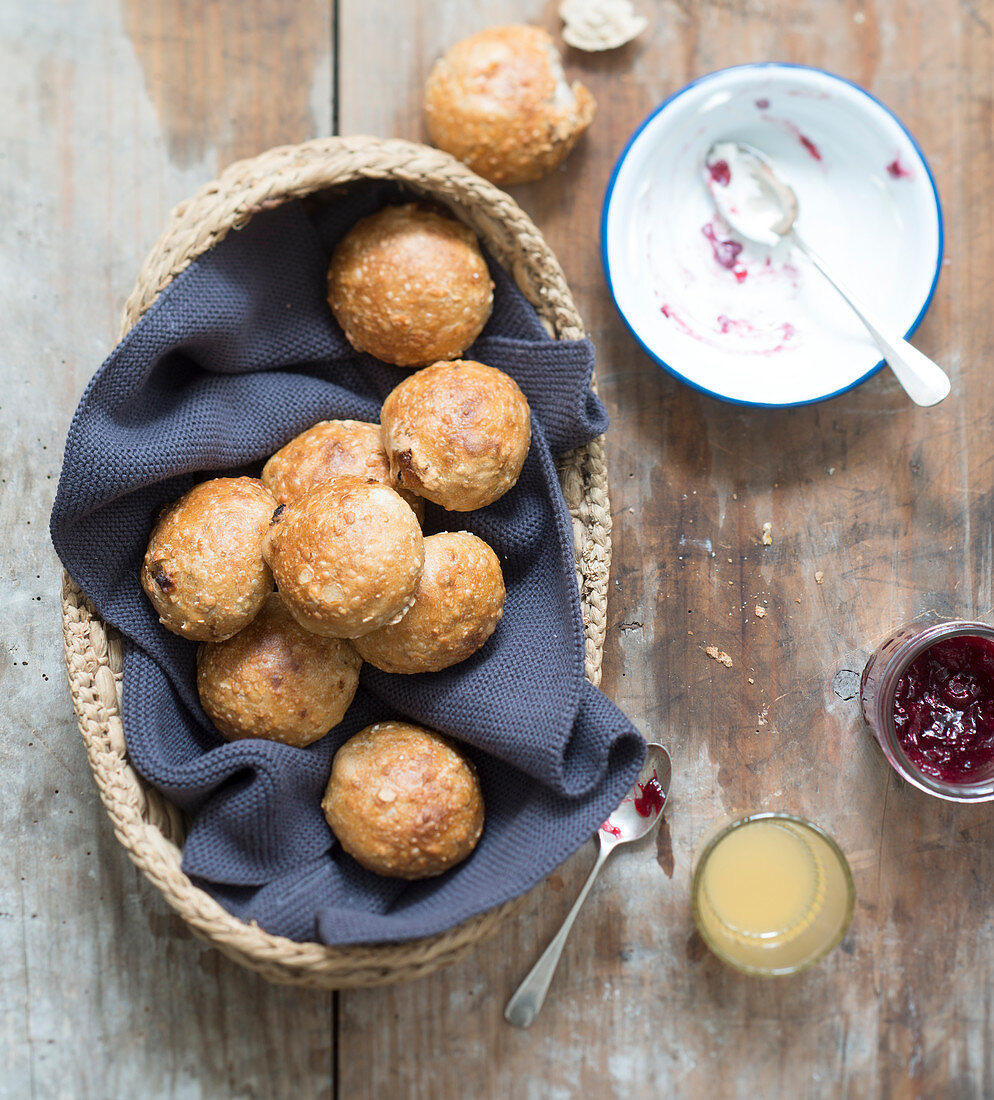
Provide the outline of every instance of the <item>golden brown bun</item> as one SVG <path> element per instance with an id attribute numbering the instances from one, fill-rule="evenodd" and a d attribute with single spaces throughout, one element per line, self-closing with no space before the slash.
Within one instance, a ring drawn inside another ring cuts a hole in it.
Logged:
<path id="1" fill-rule="evenodd" d="M 506 594 L 499 560 L 487 542 L 467 532 L 435 534 L 424 539 L 425 561 L 413 606 L 399 623 L 381 628 L 356 641 L 356 646 L 363 659 L 381 670 L 392 673 L 416 673 L 442 670 L 468 658 L 489 639 L 501 618 Z"/>
<path id="2" fill-rule="evenodd" d="M 337 752 L 321 809 L 344 850 L 365 867 L 377 874 L 413 880 L 438 875 L 472 853 L 483 829 L 484 809 L 475 765 L 446 738 L 428 729 L 398 721 L 389 721 L 366 727 L 346 742 Z"/>
<path id="3" fill-rule="evenodd" d="M 263 554 L 271 568 L 281 595 L 291 614 L 306 629 L 326 637 L 355 638 L 399 619 L 411 605 L 423 565 L 424 552 L 421 531 L 414 513 L 393 489 L 375 480 L 341 474 L 324 482 L 278 512 L 263 542 Z"/>
<path id="4" fill-rule="evenodd" d="M 262 472 L 262 480 L 279 503 L 289 504 L 323 481 L 333 476 L 345 474 L 374 479 L 394 488 L 413 509 L 420 523 L 424 518 L 424 500 L 402 488 L 391 476 L 387 455 L 382 445 L 380 425 L 350 420 L 333 420 L 318 423 L 293 439 L 267 461 Z"/>
<path id="5" fill-rule="evenodd" d="M 197 685 L 203 708 L 225 739 L 263 738 L 302 748 L 320 738 L 341 721 L 357 690 L 361 660 L 350 641 L 321 637 L 304 630 L 289 613 L 277 593 L 271 593 L 252 623 L 226 642 L 201 644 L 197 657 Z"/>
<path id="6" fill-rule="evenodd" d="M 470 359 L 435 364 L 406 378 L 387 396 L 381 411 L 382 436 L 393 476 L 407 489 L 452 511 L 467 511 L 480 508 L 500 498 L 516 483 L 530 445 L 529 403 L 513 379 L 501 371 Z"/>
<path id="7" fill-rule="evenodd" d="M 491 314 L 493 283 L 474 234 L 460 222 L 414 203 L 401 206 L 390 206 L 357 222 L 336 247 L 328 272 L 328 302 L 351 345 L 389 363 L 404 367 L 419 367 L 441 359 L 455 359 L 476 339 Z"/>
<path id="8" fill-rule="evenodd" d="M 578 81 L 568 86 L 553 39 L 543 30 L 534 26 L 512 25 L 487 29 L 457 43 L 431 68 L 426 87 L 426 120 L 431 141 L 495 183 L 503 185 L 537 180 L 560 165 L 594 117 L 595 103 L 590 91 Z"/>
<path id="9" fill-rule="evenodd" d="M 218 478 L 199 484 L 162 512 L 153 530 L 140 574 L 141 583 L 166 629 L 189 639 L 201 641 L 228 639 L 251 622 L 273 587 L 273 578 L 261 554 L 261 543 L 277 503 L 263 483 L 255 478 Z"/>

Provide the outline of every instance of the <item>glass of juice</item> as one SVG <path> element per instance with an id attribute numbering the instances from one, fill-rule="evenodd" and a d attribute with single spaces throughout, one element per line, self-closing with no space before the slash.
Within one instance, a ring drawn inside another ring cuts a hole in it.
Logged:
<path id="1" fill-rule="evenodd" d="M 854 904 L 854 887 L 848 863 L 835 841 L 814 824 L 788 813 L 762 812 L 741 817 L 720 827 L 706 840 L 696 865 L 692 889 L 693 912 L 697 926 L 708 947 L 725 962 L 746 973 L 768 976 L 793 974 L 815 963 L 837 946 L 850 925 Z"/>

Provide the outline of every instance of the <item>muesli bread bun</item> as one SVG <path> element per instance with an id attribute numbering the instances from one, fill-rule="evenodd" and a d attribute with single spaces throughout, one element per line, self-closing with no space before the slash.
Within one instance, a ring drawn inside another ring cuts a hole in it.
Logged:
<path id="1" fill-rule="evenodd" d="M 500 498 L 516 483 L 529 448 L 531 435 L 529 405 L 515 381 L 502 371 L 471 359 L 436 363 L 404 379 L 385 399 L 381 412 L 382 436 L 393 476 L 405 488 L 452 511 L 467 511 L 482 508 Z"/>
<path id="2" fill-rule="evenodd" d="M 321 809 L 344 850 L 366 868 L 380 875 L 413 880 L 439 875 L 471 854 L 482 832 L 485 810 L 475 765 L 449 739 L 433 731 L 401 721 L 388 721 L 367 727 L 345 742 L 336 754 Z"/>
<path id="3" fill-rule="evenodd" d="M 412 508 L 421 523 L 424 518 L 424 500 L 407 491 L 392 478 L 388 459 L 382 444 L 379 424 L 348 420 L 321 421 L 295 437 L 269 459 L 263 469 L 261 477 L 279 504 L 290 504 L 318 484 L 340 474 L 348 474 L 380 481 L 395 489 Z"/>
<path id="4" fill-rule="evenodd" d="M 295 747 L 304 747 L 319 739 L 341 721 L 357 690 L 361 660 L 351 641 L 319 636 L 303 629 L 289 613 L 278 594 L 272 592 L 251 624 L 227 641 L 201 644 L 197 657 L 197 686 L 203 708 L 220 733 L 228 740 L 255 738 L 272 740 Z"/>
<path id="5" fill-rule="evenodd" d="M 263 541 L 263 555 L 271 568 L 283 601 L 294 618 L 307 630 L 329 637 L 355 638 L 400 619 L 412 604 L 424 561 L 423 537 L 415 513 L 393 489 L 375 480 L 341 474 L 319 484 L 290 505 L 280 506 Z"/>
<path id="6" fill-rule="evenodd" d="M 559 167 L 593 119 L 596 104 L 589 90 L 579 82 L 567 83 L 560 58 L 550 34 L 537 27 L 517 24 L 487 29 L 456 43 L 436 63 L 428 76 L 425 93 L 426 122 L 431 141 L 492 182 L 502 185 L 534 181 Z"/>
<path id="7" fill-rule="evenodd" d="M 377 668 L 390 673 L 409 674 L 440 671 L 465 660 L 482 647 L 493 633 L 503 613 L 506 592 L 499 560 L 490 545 L 470 532 L 451 532 L 427 536 L 424 541 L 425 561 L 413 605 L 398 623 L 383 627 L 356 640 L 356 646 L 363 659 Z"/>
<path id="8" fill-rule="evenodd" d="M 261 545 L 277 503 L 263 483 L 254 477 L 218 478 L 199 484 L 163 510 L 154 526 L 140 572 L 141 584 L 159 615 L 160 622 L 169 630 L 193 641 L 218 641 L 231 637 L 250 623 L 273 588 L 273 577 L 262 556 Z"/>
<path id="9" fill-rule="evenodd" d="M 459 221 L 422 204 L 392 205 L 358 221 L 336 247 L 328 272 L 328 302 L 349 343 L 358 351 L 367 352 L 385 362 L 403 367 L 420 367 L 442 359 L 455 359 L 475 340 L 490 317 L 494 287 L 474 233 Z"/>

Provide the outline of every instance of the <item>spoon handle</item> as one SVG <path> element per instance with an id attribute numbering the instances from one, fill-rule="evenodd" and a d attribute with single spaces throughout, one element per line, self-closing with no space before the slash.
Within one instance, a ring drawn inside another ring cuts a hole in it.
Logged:
<path id="1" fill-rule="evenodd" d="M 794 244 L 835 288 L 850 306 L 863 323 L 907 394 L 919 406 L 931 406 L 940 402 L 949 394 L 951 386 L 949 378 L 941 368 L 907 341 L 903 339 L 890 340 L 865 313 L 845 287 L 825 265 L 822 259 L 794 230 L 789 234 Z"/>
<path id="2" fill-rule="evenodd" d="M 514 1026 L 526 1028 L 532 1024 L 543 1004 L 569 933 L 580 909 L 595 879 L 614 846 L 602 846 L 595 863 L 580 893 L 557 933 L 509 1000 L 504 1013 L 505 1019 Z"/>

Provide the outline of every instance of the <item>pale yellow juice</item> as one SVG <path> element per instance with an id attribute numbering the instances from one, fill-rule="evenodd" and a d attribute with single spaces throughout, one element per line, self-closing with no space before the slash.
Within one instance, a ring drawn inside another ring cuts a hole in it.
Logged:
<path id="1" fill-rule="evenodd" d="M 814 961 L 837 943 L 848 925 L 852 908 L 852 882 L 843 856 L 829 839 L 803 821 L 784 815 L 763 815 L 732 824 L 703 854 L 694 882 L 695 917 L 706 942 L 720 956 L 737 967 L 760 973 L 788 973 Z"/>

